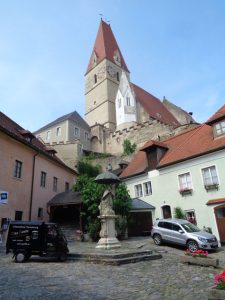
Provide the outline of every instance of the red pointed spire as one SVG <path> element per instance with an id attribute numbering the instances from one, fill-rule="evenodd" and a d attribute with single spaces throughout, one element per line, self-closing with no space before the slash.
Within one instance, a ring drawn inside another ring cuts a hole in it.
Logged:
<path id="1" fill-rule="evenodd" d="M 105 58 L 115 63 L 115 55 L 119 54 L 120 64 L 120 66 L 124 69 L 129 72 L 123 57 L 116 40 L 112 31 L 110 25 L 101 20 L 98 31 L 94 46 L 90 60 L 88 66 L 87 70 L 87 74 L 94 66 L 100 62 Z M 96 63 L 94 63 L 94 60 L 96 60 Z"/>

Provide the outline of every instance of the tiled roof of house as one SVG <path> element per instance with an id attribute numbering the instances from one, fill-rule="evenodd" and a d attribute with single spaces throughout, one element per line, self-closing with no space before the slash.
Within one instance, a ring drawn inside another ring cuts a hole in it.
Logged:
<path id="1" fill-rule="evenodd" d="M 225 105 L 221 107 L 213 116 L 208 119 L 206 123 L 208 124 L 212 124 L 217 121 L 218 121 L 223 118 L 225 117 Z"/>
<path id="2" fill-rule="evenodd" d="M 225 136 L 218 138 L 214 139 L 213 134 L 212 127 L 207 124 L 203 124 L 194 128 L 186 130 L 179 134 L 163 141 L 159 143 L 161 147 L 163 143 L 168 149 L 158 164 L 157 168 L 161 168 L 170 165 L 193 158 L 220 150 L 225 149 Z M 147 159 L 146 155 L 144 151 L 139 151 L 135 156 L 128 166 L 120 176 L 120 178 L 125 178 L 134 176 L 144 172 L 147 168 Z M 159 142 L 149 141 L 141 148 L 143 149 L 154 146 Z"/>
<path id="3" fill-rule="evenodd" d="M 118 45 L 110 26 L 110 25 L 101 20 L 98 31 L 94 46 L 90 60 L 88 66 L 86 73 L 88 73 L 93 67 L 93 56 L 95 53 L 97 61 L 97 64 L 105 58 L 115 63 L 114 58 L 116 52 L 117 50 L 120 56 L 121 67 L 127 71 L 128 71 L 126 64 Z"/>
<path id="4" fill-rule="evenodd" d="M 138 198 L 133 198 L 132 201 L 131 206 L 131 210 L 151 210 L 155 209 L 155 207 L 148 203 Z"/>
<path id="5" fill-rule="evenodd" d="M 166 124 L 176 127 L 180 126 L 180 124 L 177 120 L 161 101 L 157 98 L 138 86 L 132 83 L 132 86 L 135 93 L 136 97 L 139 102 L 147 112 L 148 113 L 150 117 Z"/>
<path id="6" fill-rule="evenodd" d="M 74 204 L 81 204 L 82 202 L 81 193 L 79 192 L 74 192 L 73 190 L 70 190 L 63 192 L 56 195 L 46 204 L 50 206 L 57 205 Z"/>
<path id="7" fill-rule="evenodd" d="M 52 151 L 42 143 L 30 132 L 26 130 L 25 130 L 19 125 L 4 114 L 0 111 L 0 131 L 1 131 L 13 138 L 19 141 L 29 147 L 48 157 L 50 159 L 60 164 L 64 167 L 70 170 L 71 172 L 76 173 L 74 170 L 65 165 L 63 161 L 60 160 L 57 156 L 53 155 Z"/>
<path id="8" fill-rule="evenodd" d="M 34 134 L 36 134 L 41 131 L 45 130 L 56 125 L 65 121 L 68 120 L 74 121 L 76 124 L 82 128 L 87 129 L 85 130 L 90 130 L 90 128 L 86 121 L 78 114 L 79 113 L 75 111 L 68 114 L 64 115 L 63 116 L 58 118 L 52 122 L 46 125 L 34 132 Z"/>

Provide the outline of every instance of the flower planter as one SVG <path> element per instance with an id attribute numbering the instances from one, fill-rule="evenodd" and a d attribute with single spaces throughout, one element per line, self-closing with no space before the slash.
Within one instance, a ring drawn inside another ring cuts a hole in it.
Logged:
<path id="1" fill-rule="evenodd" d="M 194 257 L 190 255 L 185 255 L 180 257 L 180 262 L 190 264 L 204 266 L 211 267 L 209 266 L 215 267 L 215 268 L 219 266 L 219 260 L 217 259 L 210 258 L 198 257 Z"/>
<path id="2" fill-rule="evenodd" d="M 224 300 L 225 298 L 225 290 L 220 290 L 215 288 L 211 288 L 208 292 L 208 300 Z"/>

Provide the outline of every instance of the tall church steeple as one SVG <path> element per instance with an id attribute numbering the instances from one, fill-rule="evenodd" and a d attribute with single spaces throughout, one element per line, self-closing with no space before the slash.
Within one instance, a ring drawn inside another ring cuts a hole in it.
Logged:
<path id="1" fill-rule="evenodd" d="M 119 84 L 122 71 L 123 70 L 129 74 L 129 71 L 113 33 L 109 24 L 101 20 L 91 56 L 85 76 L 85 81 L 86 115 L 86 120 L 90 126 L 94 125 L 97 123 L 101 124 L 113 130 L 115 129 L 116 125 L 115 100 Z"/>

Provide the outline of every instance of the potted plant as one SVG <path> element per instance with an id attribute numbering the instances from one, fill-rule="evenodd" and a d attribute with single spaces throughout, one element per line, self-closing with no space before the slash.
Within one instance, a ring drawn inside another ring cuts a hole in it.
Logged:
<path id="1" fill-rule="evenodd" d="M 219 263 L 218 259 L 214 259 L 208 256 L 208 251 L 201 250 L 189 251 L 191 250 L 186 250 L 185 255 L 180 257 L 180 261 L 183 263 L 193 264 L 195 265 L 208 266 L 218 267 Z"/>
<path id="2" fill-rule="evenodd" d="M 214 276 L 214 286 L 213 288 L 209 290 L 208 297 L 209 300 L 211 300 L 215 299 L 220 300 L 225 299 L 225 269 L 223 272 Z"/>

